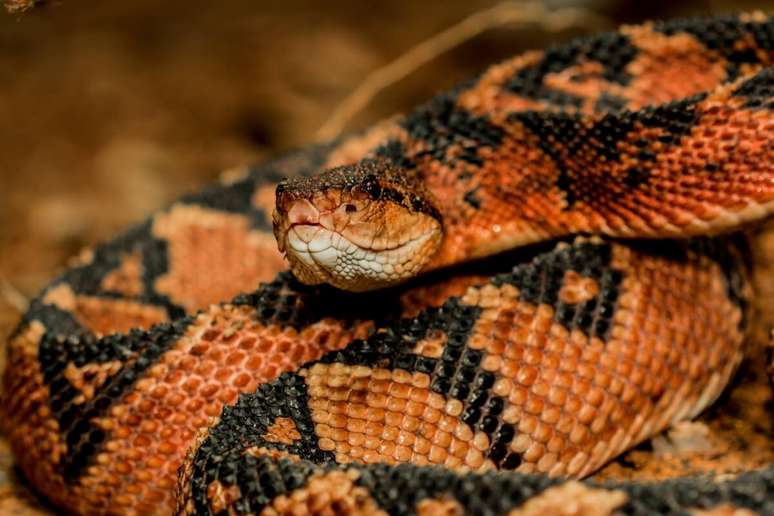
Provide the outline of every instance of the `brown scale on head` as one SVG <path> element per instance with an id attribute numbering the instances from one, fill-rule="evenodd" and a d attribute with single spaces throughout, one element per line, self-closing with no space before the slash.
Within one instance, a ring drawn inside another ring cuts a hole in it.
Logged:
<path id="1" fill-rule="evenodd" d="M 304 283 L 313 284 L 324 282 L 353 291 L 369 290 L 398 283 L 416 275 L 434 255 L 443 237 L 439 211 L 432 196 L 421 184 L 418 178 L 385 160 L 366 160 L 355 165 L 335 168 L 317 177 L 287 180 L 277 187 L 277 208 L 273 214 L 274 230 L 280 251 L 285 253 L 297 278 Z"/>

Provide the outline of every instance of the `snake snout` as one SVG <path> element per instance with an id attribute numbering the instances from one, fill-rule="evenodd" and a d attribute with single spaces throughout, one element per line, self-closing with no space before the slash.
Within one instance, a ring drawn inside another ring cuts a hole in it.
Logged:
<path id="1" fill-rule="evenodd" d="M 305 199 L 300 199 L 293 202 L 287 212 L 287 222 L 290 226 L 303 224 L 306 225 L 314 225 L 319 223 L 320 213 L 319 211 L 312 203 Z"/>

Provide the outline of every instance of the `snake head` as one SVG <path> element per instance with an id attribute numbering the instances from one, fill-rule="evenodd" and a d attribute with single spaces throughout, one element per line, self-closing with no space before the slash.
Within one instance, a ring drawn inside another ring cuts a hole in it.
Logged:
<path id="1" fill-rule="evenodd" d="M 314 177 L 288 179 L 279 184 L 276 191 L 276 207 L 273 214 L 274 232 L 280 252 L 285 254 L 296 277 L 305 284 L 327 283 L 344 290 L 363 291 L 390 286 L 414 277 L 430 262 L 440 245 L 443 234 L 440 215 L 429 193 L 413 175 L 383 160 L 365 160 L 357 164 L 334 168 Z"/>

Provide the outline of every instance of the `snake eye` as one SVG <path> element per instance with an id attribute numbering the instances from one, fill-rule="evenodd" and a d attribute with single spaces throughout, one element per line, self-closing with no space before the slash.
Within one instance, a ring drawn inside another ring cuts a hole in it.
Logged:
<path id="1" fill-rule="evenodd" d="M 346 204 L 345 207 L 345 212 L 349 214 L 353 213 L 357 211 L 357 207 L 353 204 Z"/>

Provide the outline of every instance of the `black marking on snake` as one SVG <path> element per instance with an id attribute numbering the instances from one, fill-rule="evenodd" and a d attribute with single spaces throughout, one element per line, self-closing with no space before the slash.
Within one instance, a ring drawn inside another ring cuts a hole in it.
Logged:
<path id="1" fill-rule="evenodd" d="M 227 485 L 239 485 L 243 497 L 235 502 L 235 507 L 242 513 L 257 513 L 274 498 L 302 486 L 308 477 L 309 468 L 289 476 L 277 475 L 269 470 L 265 458 L 258 458 L 244 452 L 250 447 L 261 447 L 283 451 L 317 464 L 321 464 L 334 461 L 334 455 L 319 448 L 308 403 L 309 398 L 304 378 L 295 373 L 284 373 L 274 381 L 260 385 L 254 393 L 240 396 L 235 405 L 224 407 L 219 422 L 210 429 L 206 438 L 199 447 L 192 464 L 192 477 L 189 494 L 198 514 L 209 514 L 208 487 L 212 481 L 217 480 Z M 267 442 L 264 437 L 269 427 L 280 417 L 292 419 L 301 437 L 290 444 Z"/>
<path id="2" fill-rule="evenodd" d="M 405 145 L 401 142 L 395 139 L 390 139 L 384 144 L 377 148 L 373 153 L 377 156 L 387 159 L 396 166 L 408 170 L 416 169 L 417 164 L 408 155 Z"/>
<path id="3" fill-rule="evenodd" d="M 733 91 L 733 96 L 746 99 L 743 107 L 748 108 L 762 108 L 774 110 L 774 102 L 770 100 L 774 95 L 774 69 L 767 68 L 762 70 L 744 82 Z"/>
<path id="4" fill-rule="evenodd" d="M 251 228 L 268 232 L 272 232 L 272 224 L 266 214 L 251 202 L 256 189 L 261 184 L 271 184 L 272 182 L 265 180 L 259 182 L 249 177 L 227 185 L 216 185 L 205 189 L 200 192 L 182 197 L 179 201 L 182 204 L 190 204 L 224 212 L 245 215 L 250 221 Z M 277 182 L 282 178 L 277 177 Z"/>
<path id="5" fill-rule="evenodd" d="M 50 389 L 50 405 L 68 448 L 61 461 L 64 478 L 71 483 L 77 479 L 99 450 L 105 438 L 104 433 L 91 422 L 105 416 L 111 406 L 129 392 L 148 367 L 152 365 L 179 340 L 194 319 L 190 317 L 183 317 L 174 322 L 158 325 L 147 331 L 134 330 L 126 334 L 111 335 L 99 339 L 84 331 L 79 334 L 76 327 L 69 328 L 67 339 L 47 334 L 40 342 L 39 357 L 45 381 Z M 234 301 L 234 305 L 248 305 L 254 308 L 256 320 L 265 325 L 274 324 L 299 329 L 327 317 L 336 318 L 350 325 L 357 319 L 382 321 L 384 325 L 401 312 L 397 297 L 391 301 L 385 294 L 359 297 L 357 303 L 351 302 L 353 294 L 338 291 L 330 287 L 306 287 L 297 282 L 289 272 L 283 272 L 272 282 L 264 285 L 252 294 L 238 296 Z M 117 360 L 123 364 L 119 371 L 109 378 L 96 390 L 92 399 L 79 405 L 72 402 L 81 393 L 64 378 L 64 368 L 71 362 L 78 368 L 90 363 L 101 364 Z M 46 304 L 30 314 L 47 314 L 46 319 L 71 317 L 67 313 Z"/>
<path id="6" fill-rule="evenodd" d="M 602 66 L 600 74 L 604 80 L 626 86 L 631 80 L 632 76 L 626 71 L 626 67 L 636 56 L 638 52 L 626 35 L 615 32 L 575 40 L 567 44 L 548 48 L 539 62 L 520 69 L 502 86 L 508 91 L 520 96 L 558 106 L 579 109 L 585 98 L 549 87 L 545 80 L 547 75 L 561 72 L 584 61 L 592 61 Z M 609 107 L 606 102 L 598 103 L 598 108 Z M 614 104 L 615 98 L 606 99 Z"/>
<path id="7" fill-rule="evenodd" d="M 544 304 L 555 307 L 554 320 L 565 327 L 582 330 L 589 337 L 598 337 L 604 341 L 608 338 L 611 322 L 617 305 L 623 274 L 611 267 L 611 249 L 609 244 L 584 243 L 557 249 L 555 252 L 539 256 L 530 264 L 516 267 L 511 274 L 497 276 L 491 281 L 496 287 L 507 283 L 516 286 L 519 290 L 519 300 L 536 305 Z M 560 301 L 559 295 L 564 277 L 567 271 L 577 272 L 581 277 L 595 280 L 599 287 L 597 296 L 583 302 L 570 304 Z"/>
<path id="8" fill-rule="evenodd" d="M 708 97 L 706 93 L 700 93 L 687 98 L 656 106 L 648 106 L 639 111 L 626 113 L 626 117 L 633 122 L 639 122 L 647 127 L 663 129 L 673 139 L 669 141 L 659 140 L 665 143 L 679 143 L 679 137 L 688 135 L 699 120 L 699 114 L 696 109 L 697 105 Z"/>
<path id="9" fill-rule="evenodd" d="M 632 142 L 638 149 L 635 156 L 641 165 L 629 169 L 621 180 L 626 186 L 635 187 L 648 182 L 650 175 L 650 165 L 656 161 L 657 152 L 651 149 L 651 145 L 674 144 L 680 143 L 680 137 L 689 133 L 698 120 L 695 105 L 707 96 L 700 94 L 687 99 L 655 107 L 647 107 L 635 112 L 629 111 L 605 114 L 592 124 L 585 123 L 581 115 L 564 113 L 514 112 L 507 117 L 509 123 L 518 123 L 536 136 L 537 145 L 555 164 L 558 172 L 555 186 L 565 194 L 566 203 L 565 210 L 571 209 L 576 201 L 593 199 L 595 192 L 604 191 L 608 188 L 609 176 L 587 174 L 588 163 L 577 160 L 577 156 L 591 153 L 608 162 L 621 162 L 620 143 L 627 141 L 638 125 L 661 129 L 665 132 L 653 142 L 641 138 Z M 575 177 L 583 177 L 584 181 L 577 181 Z"/>
<path id="10" fill-rule="evenodd" d="M 132 228 L 122 235 L 105 244 L 94 249 L 92 258 L 89 263 L 70 268 L 52 283 L 51 287 L 63 284 L 69 286 L 75 294 L 108 299 L 127 299 L 126 295 L 120 292 L 105 290 L 102 286 L 103 279 L 118 267 L 126 256 L 137 253 L 141 256 L 143 293 L 131 300 L 165 309 L 170 320 L 184 315 L 184 310 L 179 306 L 171 302 L 167 296 L 157 293 L 154 286 L 157 278 L 167 272 L 168 264 L 167 242 L 154 237 L 151 230 L 153 222 L 152 218 Z"/>
<path id="11" fill-rule="evenodd" d="M 684 33 L 690 34 L 711 50 L 718 53 L 726 62 L 726 80 L 734 80 L 739 76 L 744 66 L 761 64 L 760 56 L 754 49 L 744 44 L 745 35 L 752 39 L 755 47 L 767 51 L 774 49 L 774 35 L 770 22 L 744 22 L 733 16 L 691 18 L 655 23 L 654 30 L 669 35 Z"/>
<path id="12" fill-rule="evenodd" d="M 255 309 L 255 319 L 263 325 L 275 324 L 300 330 L 324 318 L 333 318 L 349 324 L 357 320 L 372 320 L 385 324 L 398 318 L 402 310 L 398 290 L 388 290 L 379 292 L 356 294 L 336 289 L 327 285 L 310 286 L 302 284 L 288 271 L 283 271 L 271 282 L 262 284 L 260 288 L 251 294 L 241 294 L 231 302 L 237 306 L 249 306 Z"/>
<path id="13" fill-rule="evenodd" d="M 521 462 L 520 454 L 508 453 L 507 445 L 516 433 L 514 427 L 500 420 L 499 416 L 505 404 L 504 400 L 490 392 L 495 380 L 494 374 L 478 369 L 483 354 L 466 346 L 473 327 L 480 314 L 480 308 L 462 305 L 458 298 L 452 298 L 440 307 L 426 309 L 412 319 L 403 319 L 389 327 L 380 329 L 367 339 L 354 341 L 344 349 L 326 354 L 318 362 L 327 364 L 339 363 L 425 373 L 430 377 L 430 388 L 433 392 L 462 401 L 463 408 L 461 419 L 472 428 L 477 428 L 489 435 L 490 445 L 486 455 L 503 469 L 515 469 Z M 431 332 L 440 330 L 447 334 L 447 342 L 441 357 L 436 359 L 415 354 L 410 351 L 416 342 L 424 338 Z"/>
<path id="14" fill-rule="evenodd" d="M 481 200 L 476 196 L 479 187 L 475 187 L 465 193 L 464 197 L 464 201 L 471 206 L 476 209 L 480 209 L 481 205 Z"/>
<path id="15" fill-rule="evenodd" d="M 319 172 L 330 153 L 336 146 L 334 141 L 305 149 L 288 152 L 248 169 L 246 177 L 229 184 L 214 185 L 199 192 L 184 196 L 178 201 L 183 204 L 191 204 L 225 212 L 245 215 L 250 220 L 251 228 L 268 232 L 272 232 L 272 224 L 266 213 L 253 205 L 252 198 L 257 188 L 265 185 L 270 186 L 279 182 L 290 175 L 297 176 L 308 176 Z"/>
<path id="16" fill-rule="evenodd" d="M 497 149 L 505 138 L 503 130 L 490 122 L 486 116 L 476 116 L 458 107 L 456 103 L 457 97 L 462 87 L 437 96 L 399 122 L 413 139 L 424 141 L 428 145 L 410 158 L 414 161 L 426 156 L 446 165 L 453 166 L 459 160 L 474 166 L 481 166 L 483 161 L 479 154 L 480 150 L 486 148 Z M 449 149 L 456 147 L 459 151 L 449 156 Z"/>
<path id="17" fill-rule="evenodd" d="M 50 395 L 49 405 L 59 425 L 67 450 L 60 461 L 63 478 L 68 482 L 75 482 L 100 448 L 106 437 L 103 431 L 94 425 L 93 421 L 105 416 L 110 406 L 129 392 L 137 379 L 181 336 L 192 319 L 182 318 L 171 324 L 160 324 L 148 331 L 135 330 L 127 334 L 117 334 L 98 339 L 90 334 L 77 338 L 62 339 L 47 335 L 42 339 L 40 347 L 40 359 L 45 381 L 49 385 Z M 70 363 L 78 367 L 91 363 L 105 363 L 116 360 L 123 364 L 119 371 L 105 381 L 95 392 L 92 398 L 82 403 L 75 403 L 74 399 L 81 393 L 64 377 L 65 367 Z"/>
<path id="18" fill-rule="evenodd" d="M 75 293 L 93 296 L 99 296 L 105 292 L 101 285 L 106 275 L 114 271 L 120 265 L 122 257 L 139 251 L 143 256 L 147 253 L 146 249 L 153 252 L 152 244 L 153 238 L 150 233 L 150 219 L 130 229 L 122 235 L 112 240 L 106 245 L 97 247 L 93 252 L 93 257 L 89 263 L 73 267 L 68 270 L 51 285 L 65 283 L 71 287 Z"/>
<path id="19" fill-rule="evenodd" d="M 323 474 L 335 471 L 353 471 L 357 473 L 355 485 L 365 488 L 378 506 L 388 514 L 396 516 L 416 515 L 418 504 L 424 500 L 447 499 L 460 504 L 464 514 L 479 515 L 507 514 L 550 488 L 563 484 L 562 479 L 508 472 L 493 472 L 460 474 L 443 468 L 401 464 L 394 466 L 383 464 L 364 465 L 352 464 L 343 466 L 329 463 L 320 467 L 306 461 L 294 462 L 284 458 L 278 460 L 263 456 L 257 459 L 233 460 L 222 465 L 223 476 L 208 477 L 209 482 L 220 481 L 225 488 L 236 483 L 226 482 L 227 478 L 240 480 L 250 474 L 251 483 L 239 484 L 241 497 L 231 505 L 237 514 L 257 514 L 277 496 L 287 494 L 304 486 L 313 474 Z M 634 516 L 649 516 L 655 514 L 675 515 L 725 506 L 748 509 L 758 514 L 771 514 L 770 494 L 774 489 L 774 468 L 769 467 L 759 471 L 743 473 L 727 481 L 715 482 L 707 478 L 676 479 L 655 483 L 615 482 L 605 483 L 582 481 L 586 488 L 623 492 L 627 497 L 617 512 Z M 204 503 L 196 503 L 196 514 L 215 515 L 205 496 L 198 493 L 208 485 L 198 486 L 196 500 L 203 499 Z"/>
<path id="20" fill-rule="evenodd" d="M 633 167 L 626 170 L 626 174 L 624 179 L 624 183 L 631 188 L 636 188 L 647 182 L 650 176 L 650 170 L 640 167 Z"/>
<path id="21" fill-rule="evenodd" d="M 628 103 L 627 99 L 615 95 L 609 92 L 603 92 L 598 98 L 594 105 L 594 111 L 599 113 L 616 112 L 623 110 Z"/>

